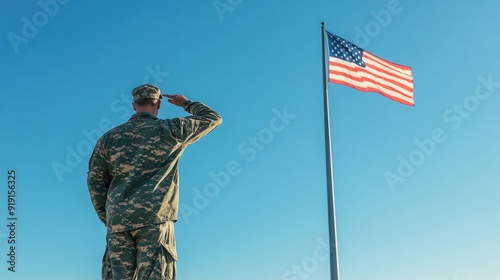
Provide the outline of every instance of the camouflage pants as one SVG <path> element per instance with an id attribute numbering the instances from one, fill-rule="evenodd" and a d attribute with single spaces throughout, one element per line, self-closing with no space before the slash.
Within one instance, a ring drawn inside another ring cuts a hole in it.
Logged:
<path id="1" fill-rule="evenodd" d="M 107 247 L 103 258 L 102 277 L 103 280 L 176 280 L 176 267 L 177 257 L 175 243 L 174 226 L 172 221 L 167 223 L 139 228 L 131 231 L 107 234 Z"/>

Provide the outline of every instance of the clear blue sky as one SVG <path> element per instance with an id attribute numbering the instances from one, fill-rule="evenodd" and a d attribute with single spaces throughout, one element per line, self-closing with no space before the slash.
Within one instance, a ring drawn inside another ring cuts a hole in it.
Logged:
<path id="1" fill-rule="evenodd" d="M 328 30 L 390 61 L 412 66 L 415 83 L 415 107 L 404 106 L 374 93 L 364 93 L 339 85 L 329 84 L 340 268 L 341 280 L 500 280 L 500 188 L 500 133 L 498 127 L 500 99 L 499 1 L 413 1 L 409 0 L 299 1 L 229 0 L 211 1 L 39 1 L 2 1 L 0 85 L 3 100 L 0 105 L 2 139 L 0 151 L 0 278 L 10 280 L 99 280 L 106 231 L 92 209 L 86 185 L 87 162 L 96 139 L 106 130 L 127 120 L 131 113 L 130 90 L 143 82 L 158 84 L 165 93 L 182 93 L 191 99 L 204 102 L 220 113 L 225 121 L 218 129 L 186 150 L 180 164 L 182 210 L 176 225 L 179 258 L 178 279 L 265 280 L 329 279 L 329 264 L 323 243 L 328 241 L 321 56 L 321 22 L 326 21 Z M 8 272 L 7 170 L 14 169 L 17 175 L 17 238 L 16 273 Z M 163 118 L 187 115 L 181 109 L 164 104 L 159 116 Z"/>

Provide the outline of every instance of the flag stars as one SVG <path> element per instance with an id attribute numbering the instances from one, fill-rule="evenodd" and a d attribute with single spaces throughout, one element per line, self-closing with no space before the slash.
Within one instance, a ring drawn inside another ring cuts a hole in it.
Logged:
<path id="1" fill-rule="evenodd" d="M 336 57 L 346 61 L 355 63 L 362 67 L 366 67 L 362 59 L 363 50 L 350 42 L 343 39 L 330 33 L 327 33 L 328 37 L 328 45 L 330 53 L 330 56 Z"/>

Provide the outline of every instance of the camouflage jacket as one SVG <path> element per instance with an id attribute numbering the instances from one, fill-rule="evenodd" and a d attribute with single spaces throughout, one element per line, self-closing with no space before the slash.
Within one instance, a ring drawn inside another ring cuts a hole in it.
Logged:
<path id="1" fill-rule="evenodd" d="M 103 135 L 97 142 L 89 163 L 89 169 L 87 177 L 87 183 L 93 205 L 101 221 L 105 223 L 109 232 L 120 232 L 169 221 L 177 221 L 179 189 L 178 178 L 178 162 L 186 146 L 198 140 L 219 125 L 222 121 L 221 117 L 209 107 L 199 102 L 189 102 L 185 109 L 194 116 L 162 120 L 148 113 L 136 113 L 127 122 L 112 129 Z"/>

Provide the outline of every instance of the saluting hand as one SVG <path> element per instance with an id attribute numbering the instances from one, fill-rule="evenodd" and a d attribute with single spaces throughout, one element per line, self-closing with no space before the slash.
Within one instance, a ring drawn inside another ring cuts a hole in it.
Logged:
<path id="1" fill-rule="evenodd" d="M 188 100 L 184 95 L 180 94 L 176 94 L 172 95 L 168 94 L 160 94 L 164 97 L 166 97 L 168 98 L 168 102 L 173 104 L 177 106 L 184 107 L 186 103 Z"/>

